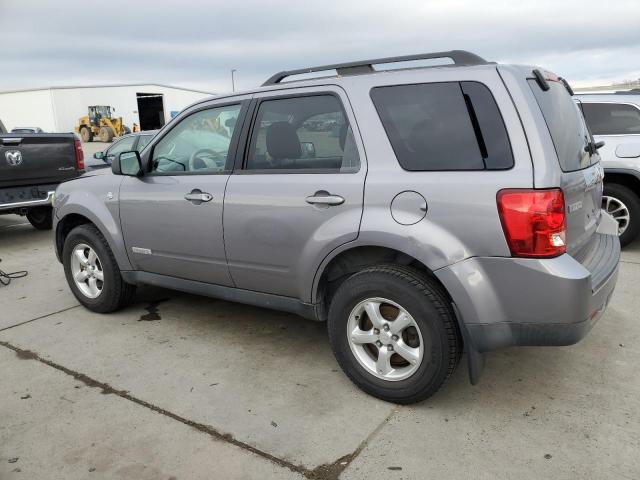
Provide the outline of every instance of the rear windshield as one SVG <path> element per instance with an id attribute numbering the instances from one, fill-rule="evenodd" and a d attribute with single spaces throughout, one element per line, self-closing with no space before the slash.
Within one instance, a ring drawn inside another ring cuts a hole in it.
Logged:
<path id="1" fill-rule="evenodd" d="M 567 172 L 588 168 L 591 164 L 591 159 L 587 147 L 590 141 L 590 135 L 578 106 L 574 103 L 566 89 L 560 82 L 552 81 L 548 82 L 550 87 L 549 91 L 543 91 L 535 79 L 530 79 L 528 81 L 544 117 L 554 145 L 562 170 Z"/>

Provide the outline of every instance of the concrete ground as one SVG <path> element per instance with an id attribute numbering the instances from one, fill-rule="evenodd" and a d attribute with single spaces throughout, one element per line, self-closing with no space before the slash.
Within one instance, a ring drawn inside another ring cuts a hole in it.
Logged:
<path id="1" fill-rule="evenodd" d="M 584 341 L 572 347 L 510 349 L 487 355 L 486 369 L 479 385 L 469 386 L 465 359 L 447 386 L 431 399 L 408 408 L 389 404 L 364 395 L 341 373 L 330 351 L 324 325 L 281 313 L 158 289 L 141 289 L 135 304 L 117 314 L 96 315 L 79 306 L 66 285 L 61 265 L 55 259 L 49 232 L 36 231 L 20 217 L 0 216 L 0 266 L 4 271 L 29 270 L 29 275 L 0 288 L 0 479 L 199 479 L 305 478 L 318 479 L 421 479 L 466 478 L 507 479 L 640 478 L 640 294 L 640 243 L 624 251 L 617 291 L 607 312 Z"/>
<path id="2" fill-rule="evenodd" d="M 107 150 L 113 142 L 105 143 L 97 141 L 93 142 L 82 142 L 82 146 L 85 158 L 90 157 L 96 152 L 101 151 Z"/>

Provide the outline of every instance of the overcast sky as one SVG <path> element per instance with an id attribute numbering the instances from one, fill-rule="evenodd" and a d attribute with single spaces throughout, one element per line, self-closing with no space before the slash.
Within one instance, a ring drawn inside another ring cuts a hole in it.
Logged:
<path id="1" fill-rule="evenodd" d="M 640 0 L 597 1 L 593 0 L 570 1 L 424 0 L 320 0 L 316 1 L 204 0 L 132 0 L 126 1 L 0 0 L 0 90 L 62 85 L 85 85 L 105 83 L 162 83 L 218 92 L 231 90 L 230 69 L 236 68 L 236 89 L 253 88 L 278 70 L 367 58 L 456 49 L 471 50 L 489 60 L 541 65 L 567 78 L 573 85 L 586 86 L 640 77 Z"/>

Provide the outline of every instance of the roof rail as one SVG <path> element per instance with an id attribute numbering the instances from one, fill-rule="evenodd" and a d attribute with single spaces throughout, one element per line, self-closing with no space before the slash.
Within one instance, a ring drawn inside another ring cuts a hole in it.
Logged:
<path id="1" fill-rule="evenodd" d="M 339 75 L 344 76 L 375 72 L 373 65 L 379 64 L 404 62 L 429 59 L 446 58 L 450 58 L 456 66 L 461 66 L 480 65 L 490 63 L 474 53 L 462 50 L 451 50 L 451 51 L 427 53 L 374 59 L 327 65 L 278 72 L 266 81 L 263 86 L 278 84 L 284 79 L 290 76 L 302 74 L 332 70 L 336 70 Z"/>

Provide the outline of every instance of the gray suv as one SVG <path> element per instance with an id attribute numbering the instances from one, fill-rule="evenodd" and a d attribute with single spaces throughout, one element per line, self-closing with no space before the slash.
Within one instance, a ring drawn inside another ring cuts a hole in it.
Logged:
<path id="1" fill-rule="evenodd" d="M 596 141 L 605 143 L 599 151 L 605 172 L 603 206 L 619 223 L 620 242 L 624 247 L 640 236 L 640 89 L 622 92 L 589 94 L 581 94 L 574 97 L 582 109 L 586 121 Z"/>
<path id="2" fill-rule="evenodd" d="M 327 323 L 331 346 L 342 369 L 364 391 L 391 402 L 410 403 L 430 397 L 451 376 L 466 350 L 472 384 L 477 382 L 483 365 L 483 352 L 513 346 L 573 344 L 585 336 L 606 308 L 616 283 L 620 248 L 615 220 L 601 210 L 603 176 L 596 145 L 562 79 L 534 67 L 497 65 L 463 50 L 322 66 L 278 73 L 256 90 L 213 98 L 191 105 L 162 129 L 142 152 L 122 152 L 113 160 L 112 169 L 92 172 L 58 187 L 55 205 L 55 247 L 73 294 L 91 311 L 110 312 L 128 304 L 139 284 L 148 284 L 291 312 Z M 448 57 L 448 65 L 382 71 L 380 65 Z M 299 79 L 299 75 L 327 71 L 314 79 Z"/>

